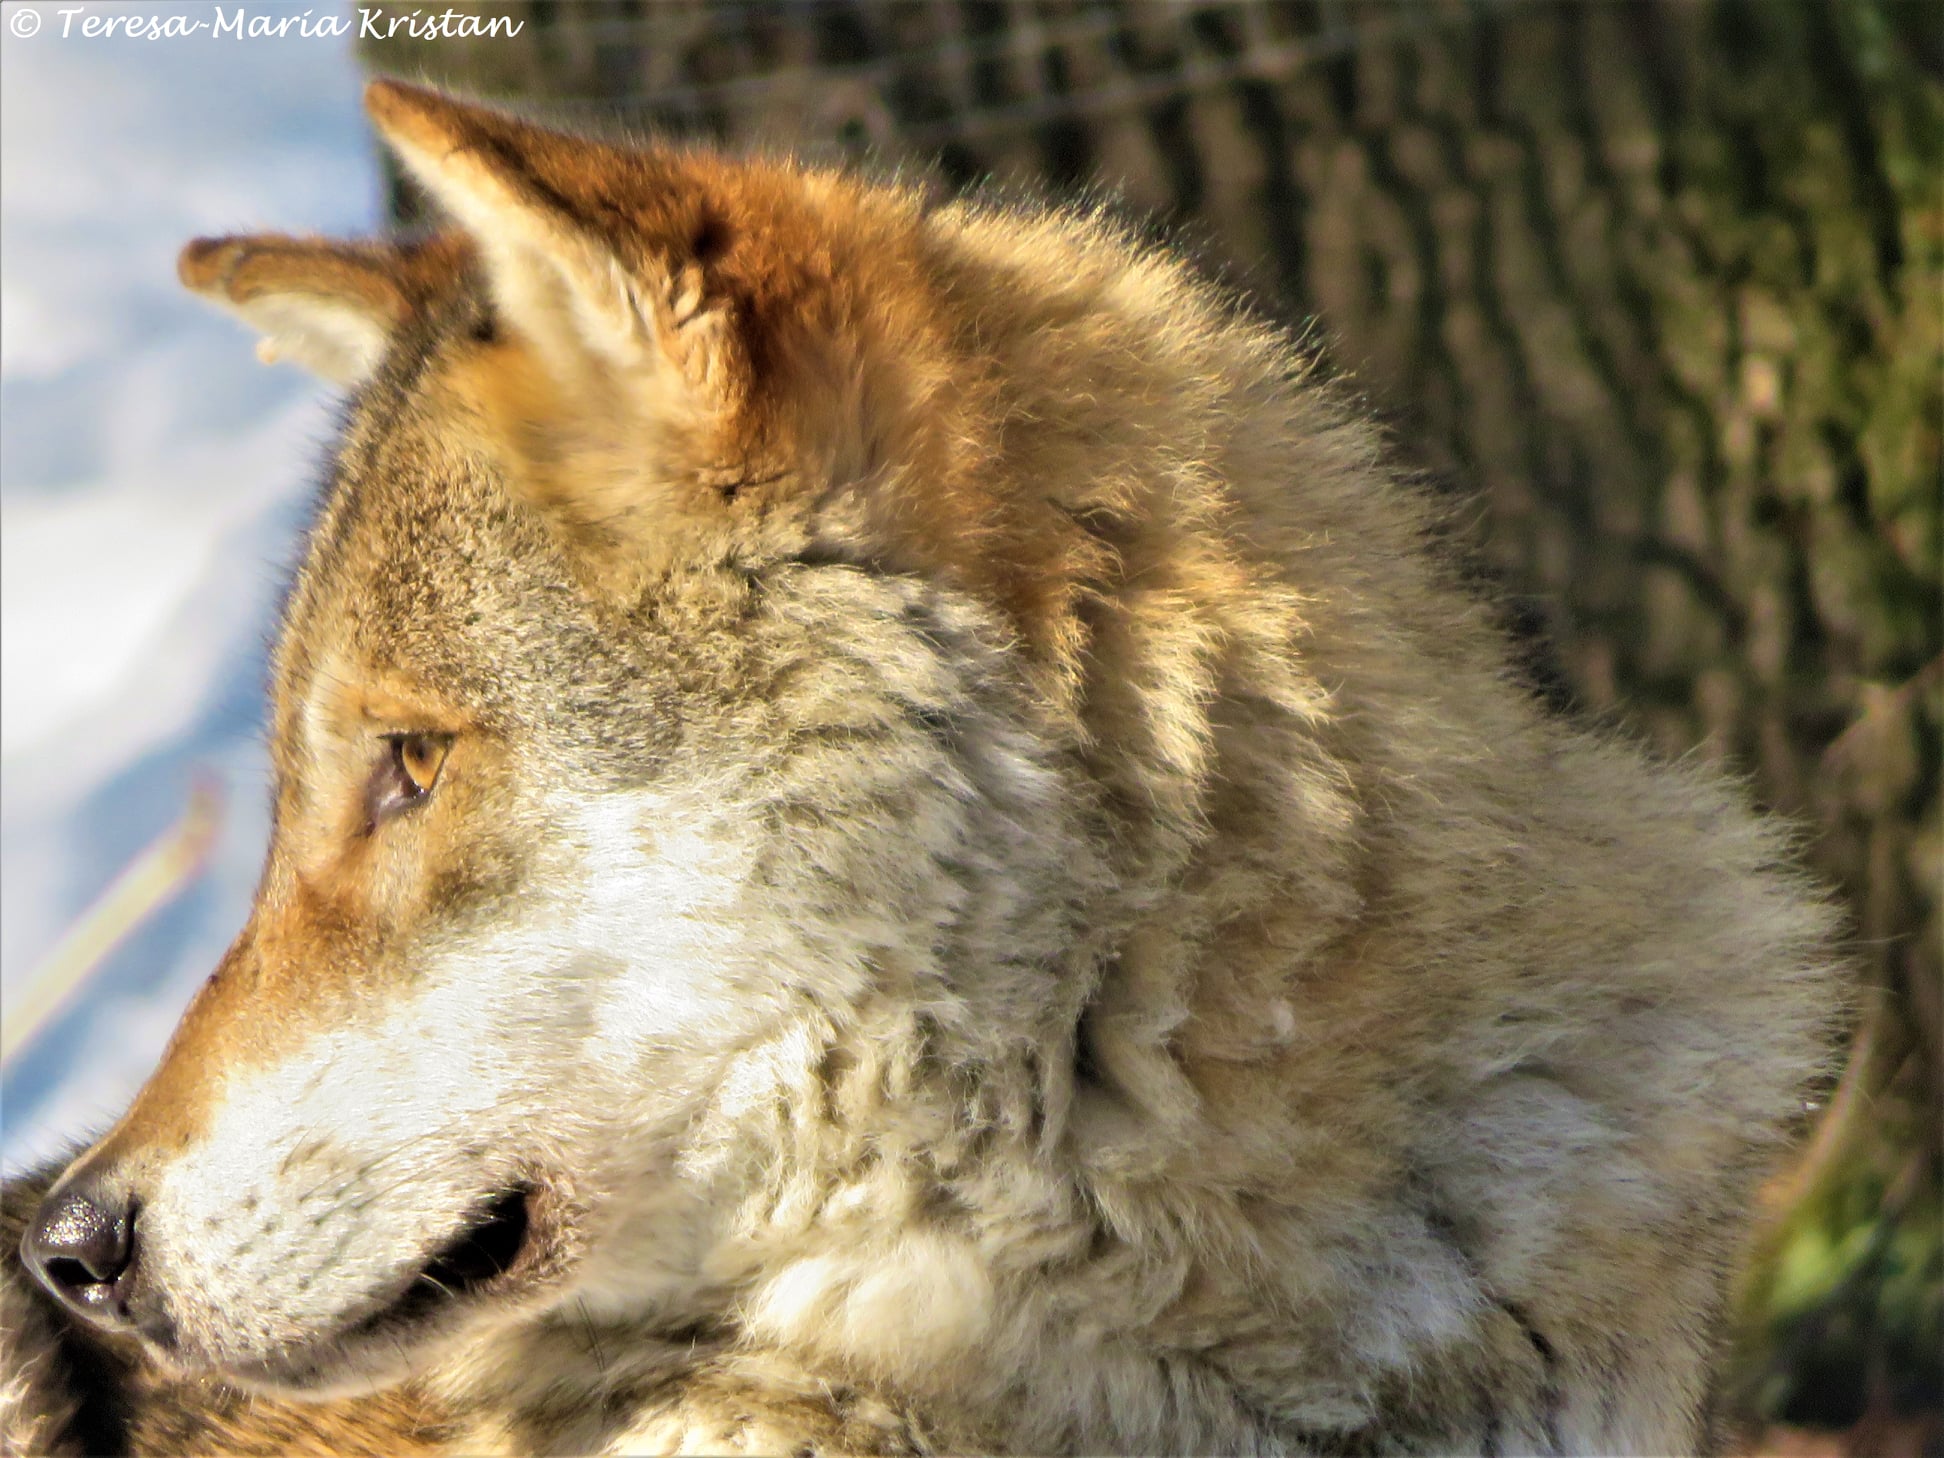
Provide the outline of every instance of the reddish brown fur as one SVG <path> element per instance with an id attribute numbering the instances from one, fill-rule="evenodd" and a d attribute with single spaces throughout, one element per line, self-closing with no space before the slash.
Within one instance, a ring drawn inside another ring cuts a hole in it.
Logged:
<path id="1" fill-rule="evenodd" d="M 179 280 L 193 292 L 241 305 L 265 296 L 296 292 L 355 301 L 360 307 L 396 325 L 450 287 L 469 262 L 473 247 L 462 235 L 445 234 L 404 246 L 314 238 L 267 238 L 261 235 L 198 239 L 185 246 L 178 259 Z"/>

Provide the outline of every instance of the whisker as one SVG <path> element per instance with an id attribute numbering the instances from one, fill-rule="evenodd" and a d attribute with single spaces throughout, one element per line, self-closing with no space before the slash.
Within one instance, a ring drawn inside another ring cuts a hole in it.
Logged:
<path id="1" fill-rule="evenodd" d="M 608 1375 L 608 1364 L 593 1320 L 586 1304 L 585 1297 L 576 1299 L 576 1307 L 581 1317 L 591 1352 L 595 1359 L 598 1371 L 604 1382 Z"/>

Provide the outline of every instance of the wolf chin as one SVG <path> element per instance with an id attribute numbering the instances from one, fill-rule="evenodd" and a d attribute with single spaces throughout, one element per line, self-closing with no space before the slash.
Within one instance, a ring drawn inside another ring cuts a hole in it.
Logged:
<path id="1" fill-rule="evenodd" d="M 189 244 L 182 278 L 351 393 L 346 421 L 273 658 L 274 835 L 253 912 L 125 1118 L 71 1163 L 6 1192 L 4 1432 L 18 1451 L 1664 1453 L 1706 1448 L 1718 1319 L 1757 1185 L 1825 1052 L 1836 985 L 1831 912 L 1792 870 L 1790 839 L 1716 776 L 1550 718 L 1509 672 L 1502 638 L 1427 546 L 1431 511 L 1384 462 L 1373 430 L 1284 335 L 1099 216 L 953 202 L 789 163 L 608 146 L 388 81 L 366 98 L 382 136 L 451 221 L 411 244 L 250 235 Z"/>

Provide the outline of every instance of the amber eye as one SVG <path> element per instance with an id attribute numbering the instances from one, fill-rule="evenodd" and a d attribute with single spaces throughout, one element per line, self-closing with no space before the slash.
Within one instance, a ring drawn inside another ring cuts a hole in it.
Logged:
<path id="1" fill-rule="evenodd" d="M 435 783 L 450 742 L 443 737 L 419 734 L 397 736 L 393 741 L 394 755 L 399 768 L 420 794 L 429 792 Z"/>
<path id="2" fill-rule="evenodd" d="M 387 755 L 374 772 L 367 794 L 367 833 L 391 816 L 425 798 L 435 785 L 451 743 L 450 736 L 425 733 L 402 733 L 383 736 Z"/>

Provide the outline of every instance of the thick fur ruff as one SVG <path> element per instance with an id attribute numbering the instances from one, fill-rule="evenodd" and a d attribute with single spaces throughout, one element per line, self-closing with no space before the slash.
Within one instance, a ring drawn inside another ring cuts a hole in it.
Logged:
<path id="1" fill-rule="evenodd" d="M 1357 412 L 1282 335 L 1099 216 L 954 204 L 785 163 L 605 146 L 386 82 L 371 113 L 455 227 L 409 247 L 262 236 L 191 244 L 183 278 L 355 393 L 276 658 L 277 831 L 255 913 L 130 1113 L 54 1187 L 133 1203 L 138 1267 L 112 1336 L 85 1336 L 10 1273 L 4 1419 L 17 1449 L 72 1450 L 89 1424 L 137 1450 L 440 1452 L 1688 1452 L 1705 1446 L 1718 1316 L 1759 1182 L 1824 1057 L 1837 993 L 1830 910 L 1793 870 L 1789 836 L 1715 773 L 1549 717 L 1507 670 L 1503 641 L 1427 545 L 1436 525 Z M 465 1277 L 455 1254 L 498 1227 L 512 1253 Z M 10 1245 L 30 1196 L 10 1193 Z"/>

